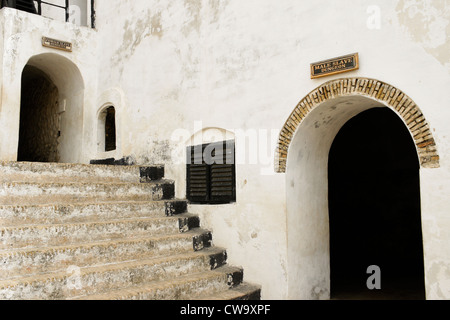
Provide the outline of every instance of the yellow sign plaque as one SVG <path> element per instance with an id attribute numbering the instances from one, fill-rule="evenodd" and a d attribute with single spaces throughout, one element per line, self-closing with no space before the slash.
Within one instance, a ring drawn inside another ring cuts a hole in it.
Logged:
<path id="1" fill-rule="evenodd" d="M 51 48 L 65 51 L 72 52 L 72 43 L 64 41 L 54 39 L 46 37 L 42 37 L 42 44 L 44 47 L 48 47 Z"/>
<path id="2" fill-rule="evenodd" d="M 314 79 L 342 73 L 357 70 L 359 69 L 359 53 L 353 54 L 318 62 L 311 64 L 311 78 Z"/>

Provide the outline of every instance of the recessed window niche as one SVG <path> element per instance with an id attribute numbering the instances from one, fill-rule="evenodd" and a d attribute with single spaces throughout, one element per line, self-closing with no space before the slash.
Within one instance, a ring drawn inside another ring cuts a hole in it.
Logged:
<path id="1" fill-rule="evenodd" d="M 108 106 L 102 110 L 99 114 L 98 121 L 98 152 L 108 152 L 115 151 L 117 147 L 116 130 L 116 111 L 114 106 Z"/>

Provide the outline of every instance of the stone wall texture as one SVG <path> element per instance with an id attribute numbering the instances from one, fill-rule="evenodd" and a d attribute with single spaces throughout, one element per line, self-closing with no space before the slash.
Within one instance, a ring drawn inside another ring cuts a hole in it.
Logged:
<path id="1" fill-rule="evenodd" d="M 24 70 L 23 85 L 21 100 L 21 116 L 20 133 L 19 152 L 18 159 L 22 161 L 59 162 L 58 147 L 58 143 L 60 123 L 60 118 L 58 114 L 58 89 L 49 79 L 35 68 L 27 67 Z"/>

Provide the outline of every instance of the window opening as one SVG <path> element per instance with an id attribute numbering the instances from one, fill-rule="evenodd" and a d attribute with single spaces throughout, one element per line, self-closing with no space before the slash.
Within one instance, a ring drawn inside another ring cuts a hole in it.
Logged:
<path id="1" fill-rule="evenodd" d="M 106 109 L 105 114 L 106 112 L 105 119 L 105 152 L 113 151 L 116 150 L 116 114 L 115 109 L 114 107 L 110 107 Z"/>
<path id="2" fill-rule="evenodd" d="M 204 204 L 228 204 L 236 201 L 235 142 L 234 140 L 206 144 L 188 147 L 187 152 L 187 199 L 193 203 Z"/>

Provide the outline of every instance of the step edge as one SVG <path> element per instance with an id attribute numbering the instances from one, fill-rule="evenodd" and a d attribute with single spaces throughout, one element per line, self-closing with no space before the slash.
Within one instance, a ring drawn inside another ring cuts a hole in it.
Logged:
<path id="1" fill-rule="evenodd" d="M 183 213 L 175 216 L 166 216 L 162 213 L 160 217 L 156 216 L 148 216 L 150 217 L 141 216 L 137 217 L 121 218 L 114 219 L 112 218 L 105 220 L 96 219 L 79 222 L 50 223 L 45 223 L 13 225 L 9 226 L 5 225 L 0 225 L 0 233 L 4 231 L 9 232 L 13 232 L 14 230 L 33 229 L 41 230 L 49 228 L 79 227 L 86 226 L 90 226 L 114 224 L 124 224 L 131 223 L 148 222 L 169 221 L 173 221 L 175 222 L 180 220 L 180 218 L 194 218 L 198 217 L 196 214 Z"/>
<path id="2" fill-rule="evenodd" d="M 210 258 L 218 254 L 226 254 L 226 250 L 219 248 L 208 248 L 207 250 L 196 252 L 192 252 L 180 253 L 171 255 L 139 260 L 134 260 L 105 264 L 83 267 L 79 268 L 81 273 L 80 276 L 84 276 L 101 272 L 111 272 L 134 268 L 149 265 L 155 265 L 173 262 L 180 260 L 201 259 Z M 68 273 L 63 271 L 54 271 L 56 272 L 43 273 L 26 276 L 21 276 L 16 278 L 0 280 L 0 290 L 10 287 L 57 279 L 60 280 L 71 277 Z"/>
<path id="3" fill-rule="evenodd" d="M 189 235 L 193 237 L 211 233 L 210 231 L 201 228 L 197 228 L 184 233 L 179 233 L 162 236 L 163 235 L 158 236 L 142 237 L 128 238 L 113 240 L 95 241 L 83 243 L 76 243 L 65 246 L 51 246 L 41 247 L 25 248 L 6 250 L 0 250 L 0 258 L 3 256 L 10 256 L 20 254 L 28 254 L 34 252 L 46 253 L 47 252 L 52 252 L 70 249 L 87 248 L 95 246 L 102 246 L 133 243 L 137 243 L 143 241 L 153 241 L 174 239 L 181 238 L 185 238 L 189 239 Z"/>
<path id="4" fill-rule="evenodd" d="M 222 277 L 224 277 L 225 282 L 229 272 L 230 271 L 235 269 L 228 269 L 231 268 L 236 268 L 235 271 L 241 271 L 242 269 L 234 267 L 229 267 L 226 269 L 223 267 L 217 268 L 219 269 L 186 275 L 167 281 L 156 281 L 151 284 L 139 286 L 134 286 L 117 290 L 110 291 L 103 294 L 82 296 L 74 297 L 68 300 L 110 300 L 101 297 L 114 296 L 114 295 L 118 298 L 118 296 L 123 296 L 121 293 L 129 291 L 135 291 L 128 294 L 130 297 L 138 295 L 143 292 L 150 292 L 159 288 L 169 288 L 185 282 L 193 282 L 210 279 L 216 279 Z M 201 280 L 196 279 L 200 276 Z"/>
<path id="5" fill-rule="evenodd" d="M 212 295 L 204 295 L 206 296 L 201 295 L 193 298 L 193 300 L 202 301 L 257 301 L 261 300 L 262 286 L 247 282 L 242 282 L 241 284 L 233 288 L 231 288 L 225 291 L 220 291 Z M 253 295 L 257 295 L 259 298 L 252 298 Z"/>

